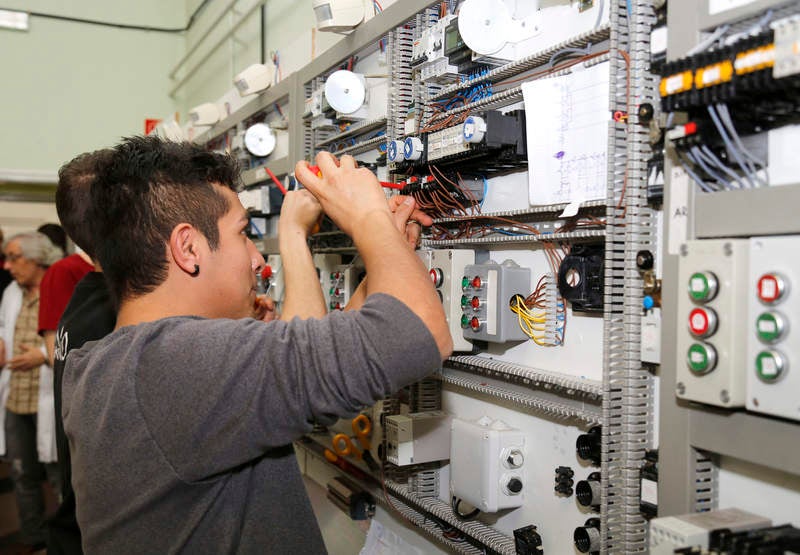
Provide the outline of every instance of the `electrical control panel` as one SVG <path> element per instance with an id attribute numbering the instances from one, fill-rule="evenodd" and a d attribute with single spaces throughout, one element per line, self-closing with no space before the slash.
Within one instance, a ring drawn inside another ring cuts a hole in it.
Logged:
<path id="1" fill-rule="evenodd" d="M 683 288 L 677 299 L 678 314 L 677 347 L 678 358 L 676 395 L 682 398 L 725 407 L 744 406 L 745 396 L 745 366 L 744 349 L 746 338 L 744 322 L 747 311 L 747 285 L 746 281 L 749 253 L 748 241 L 742 240 L 703 240 L 687 242 L 682 249 L 678 279 Z"/>
<path id="2" fill-rule="evenodd" d="M 475 251 L 464 249 L 442 249 L 440 250 L 419 250 L 419 254 L 429 271 L 430 276 L 443 304 L 450 329 L 455 351 L 471 351 L 474 345 L 465 338 L 462 332 L 461 319 L 463 314 L 462 305 L 462 281 L 467 266 L 473 264 L 475 260 Z"/>
<path id="3" fill-rule="evenodd" d="M 494 262 L 466 266 L 461 282 L 462 295 L 460 300 L 462 311 L 460 322 L 463 332 L 463 337 L 469 340 L 479 340 L 503 343 L 510 341 L 520 341 L 528 338 L 518 324 L 518 318 L 511 310 L 511 304 L 516 295 L 525 295 L 531 286 L 531 272 L 529 268 L 522 268 L 512 260 L 506 260 L 501 264 Z"/>
<path id="4" fill-rule="evenodd" d="M 779 237 L 759 237 L 750 239 L 750 265 L 747 282 L 748 315 L 744 323 L 747 329 L 745 370 L 747 387 L 746 406 L 750 410 L 800 421 L 800 400 L 797 394 L 800 389 L 800 337 L 798 328 L 800 315 L 800 261 L 792 253 L 796 253 L 800 247 L 800 236 L 783 236 Z"/>
<path id="5" fill-rule="evenodd" d="M 403 466 L 447 460 L 450 455 L 450 416 L 440 411 L 423 412 L 389 416 L 385 420 L 386 446 L 386 460 L 398 466 Z"/>
<path id="6" fill-rule="evenodd" d="M 485 512 L 494 513 L 500 510 L 520 506 L 525 502 L 527 481 L 526 470 L 526 448 L 523 434 L 500 420 L 493 420 L 488 417 L 482 417 L 476 421 L 452 420 L 450 489 L 454 496 Z"/>
<path id="7" fill-rule="evenodd" d="M 425 29 L 419 39 L 414 41 L 410 64 L 420 72 L 421 82 L 444 83 L 452 82 L 458 79 L 459 75 L 458 67 L 451 64 L 446 53 L 446 31 L 450 23 L 457 17 L 451 14 L 440 19 L 433 25 Z"/>
<path id="8" fill-rule="evenodd" d="M 273 254 L 266 257 L 266 266 L 262 276 L 265 280 L 265 288 L 266 294 L 270 296 L 277 303 L 282 303 L 284 299 L 285 285 L 281 255 Z"/>
<path id="9" fill-rule="evenodd" d="M 319 278 L 326 306 L 330 309 L 330 305 L 332 298 L 331 284 L 334 279 L 330 276 L 338 271 L 342 264 L 342 255 L 330 253 L 326 254 L 316 253 L 312 258 L 317 274 Z"/>
<path id="10" fill-rule="evenodd" d="M 326 291 L 325 296 L 329 299 L 329 310 L 343 310 L 349 301 L 353 293 L 362 279 L 364 271 L 363 267 L 351 265 L 340 265 L 332 268 L 328 276 L 327 287 L 322 288 Z"/>

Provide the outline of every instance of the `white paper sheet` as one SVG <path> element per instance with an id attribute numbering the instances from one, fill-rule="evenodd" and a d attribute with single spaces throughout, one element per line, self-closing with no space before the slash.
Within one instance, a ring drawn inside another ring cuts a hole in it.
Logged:
<path id="1" fill-rule="evenodd" d="M 589 68 L 577 65 L 572 74 L 524 83 L 522 87 L 526 113 L 527 148 L 529 163 L 529 201 L 531 205 L 578 202 L 605 198 L 607 183 L 607 153 L 609 112 L 609 63 L 605 62 Z"/>

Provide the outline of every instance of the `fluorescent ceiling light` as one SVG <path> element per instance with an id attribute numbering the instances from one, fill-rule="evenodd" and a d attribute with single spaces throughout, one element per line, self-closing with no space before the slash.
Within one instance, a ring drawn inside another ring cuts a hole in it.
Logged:
<path id="1" fill-rule="evenodd" d="M 28 31 L 29 26 L 28 20 L 29 18 L 28 13 L 18 11 L 0 10 L 0 28 L 5 28 Z"/>

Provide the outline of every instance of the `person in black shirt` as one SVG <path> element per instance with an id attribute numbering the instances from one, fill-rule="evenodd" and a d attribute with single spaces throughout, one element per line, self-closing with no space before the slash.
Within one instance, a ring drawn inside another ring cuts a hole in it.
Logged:
<path id="1" fill-rule="evenodd" d="M 110 154 L 110 150 L 102 150 L 91 153 L 83 154 L 63 166 L 59 172 L 59 182 L 56 194 L 56 206 L 60 220 L 70 238 L 95 261 L 95 271 L 89 273 L 78 283 L 59 322 L 56 334 L 54 364 L 54 388 L 56 423 L 56 439 L 59 465 L 62 483 L 62 503 L 50 521 L 47 550 L 49 555 L 60 554 L 69 555 L 82 553 L 80 530 L 76 518 L 75 496 L 71 484 L 71 461 L 67 438 L 64 432 L 61 408 L 63 375 L 68 351 L 79 348 L 86 342 L 100 339 L 112 332 L 116 321 L 116 312 L 103 276 L 96 262 L 93 237 L 87 216 L 90 188 L 104 162 Z"/>

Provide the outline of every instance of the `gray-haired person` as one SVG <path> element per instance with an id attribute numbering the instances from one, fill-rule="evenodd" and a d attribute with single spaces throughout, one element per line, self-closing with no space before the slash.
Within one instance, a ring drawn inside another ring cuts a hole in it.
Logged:
<path id="1" fill-rule="evenodd" d="M 12 460 L 12 471 L 21 523 L 21 541 L 34 548 L 44 545 L 46 531 L 43 520 L 44 504 L 41 485 L 45 478 L 49 478 L 58 495 L 59 490 L 54 431 L 53 380 L 52 369 L 47 365 L 44 345 L 37 332 L 38 322 L 39 287 L 47 268 L 62 257 L 62 253 L 46 236 L 38 232 L 28 232 L 12 236 L 4 246 L 4 266 L 15 280 L 4 290 L 0 307 L 0 416 L 5 434 L 0 434 L 0 454 L 4 453 Z"/>

